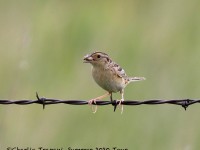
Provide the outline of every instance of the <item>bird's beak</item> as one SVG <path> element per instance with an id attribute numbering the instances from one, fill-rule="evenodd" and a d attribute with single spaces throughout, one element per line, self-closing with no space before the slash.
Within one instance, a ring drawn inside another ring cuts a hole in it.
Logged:
<path id="1" fill-rule="evenodd" d="M 85 57 L 84 55 L 83 61 L 84 59 L 84 63 L 89 63 L 94 59 L 90 56 L 92 55 L 86 55 Z"/>

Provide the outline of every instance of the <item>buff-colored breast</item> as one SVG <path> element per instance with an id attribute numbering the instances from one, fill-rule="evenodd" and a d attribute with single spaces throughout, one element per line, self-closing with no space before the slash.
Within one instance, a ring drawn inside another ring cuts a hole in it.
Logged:
<path id="1" fill-rule="evenodd" d="M 125 82 L 123 78 L 118 76 L 117 74 L 110 69 L 107 69 L 99 67 L 92 67 L 92 75 L 96 83 L 105 90 L 109 92 L 118 92 L 122 90 L 122 89 L 126 87 Z"/>

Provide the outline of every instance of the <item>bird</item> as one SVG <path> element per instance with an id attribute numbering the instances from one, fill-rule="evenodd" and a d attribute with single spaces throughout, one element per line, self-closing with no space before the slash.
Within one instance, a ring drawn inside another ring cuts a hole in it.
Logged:
<path id="1" fill-rule="evenodd" d="M 111 96 L 111 101 L 112 99 L 112 93 L 115 93 L 120 92 L 121 96 L 121 98 L 122 99 L 118 100 L 117 99 L 118 105 L 121 105 L 121 115 L 123 112 L 123 107 L 122 103 L 124 100 L 124 90 L 127 85 L 132 82 L 137 81 L 141 81 L 146 79 L 143 77 L 131 77 L 127 76 L 127 75 L 122 67 L 121 67 L 109 57 L 106 53 L 98 51 L 96 51 L 89 54 L 85 55 L 83 59 L 84 61 L 82 62 L 86 63 L 90 63 L 92 66 L 92 74 L 93 78 L 98 85 L 102 88 L 107 91 L 104 95 L 94 98 L 88 101 L 88 104 L 91 105 L 94 103 L 96 104 L 96 100 L 100 100 L 108 96 Z M 97 104 L 95 108 L 96 109 L 92 109 L 93 113 L 96 113 L 97 109 Z"/>

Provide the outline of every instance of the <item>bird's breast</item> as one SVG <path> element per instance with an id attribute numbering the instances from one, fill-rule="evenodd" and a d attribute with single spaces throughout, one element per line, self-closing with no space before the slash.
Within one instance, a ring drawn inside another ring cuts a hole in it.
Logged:
<path id="1" fill-rule="evenodd" d="M 120 77 L 116 74 L 111 69 L 101 68 L 97 68 L 93 67 L 92 70 L 92 75 L 95 81 L 98 85 L 104 89 L 109 92 L 117 92 L 122 90 L 125 86 L 125 80 L 121 77 Z"/>

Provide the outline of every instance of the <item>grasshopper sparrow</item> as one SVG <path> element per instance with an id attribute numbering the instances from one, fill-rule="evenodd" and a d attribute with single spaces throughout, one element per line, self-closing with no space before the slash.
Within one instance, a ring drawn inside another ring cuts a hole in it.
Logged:
<path id="1" fill-rule="evenodd" d="M 92 99 L 88 101 L 88 104 L 92 105 L 92 103 L 96 103 L 96 100 L 99 100 L 104 98 L 108 96 L 111 96 L 112 99 L 112 93 L 120 92 L 121 96 L 121 100 L 117 100 L 119 101 L 119 105 L 121 105 L 121 114 L 123 111 L 123 105 L 120 104 L 124 101 L 124 89 L 130 82 L 137 81 L 145 80 L 145 78 L 143 77 L 128 77 L 125 72 L 117 63 L 113 62 L 109 56 L 105 53 L 101 52 L 94 52 L 90 54 L 89 54 L 84 57 L 84 63 L 90 63 L 92 66 L 92 75 L 96 83 L 105 90 L 107 91 L 107 93 L 103 95 L 96 98 Z M 96 108 L 93 110 L 94 114 L 97 110 L 97 105 Z"/>

